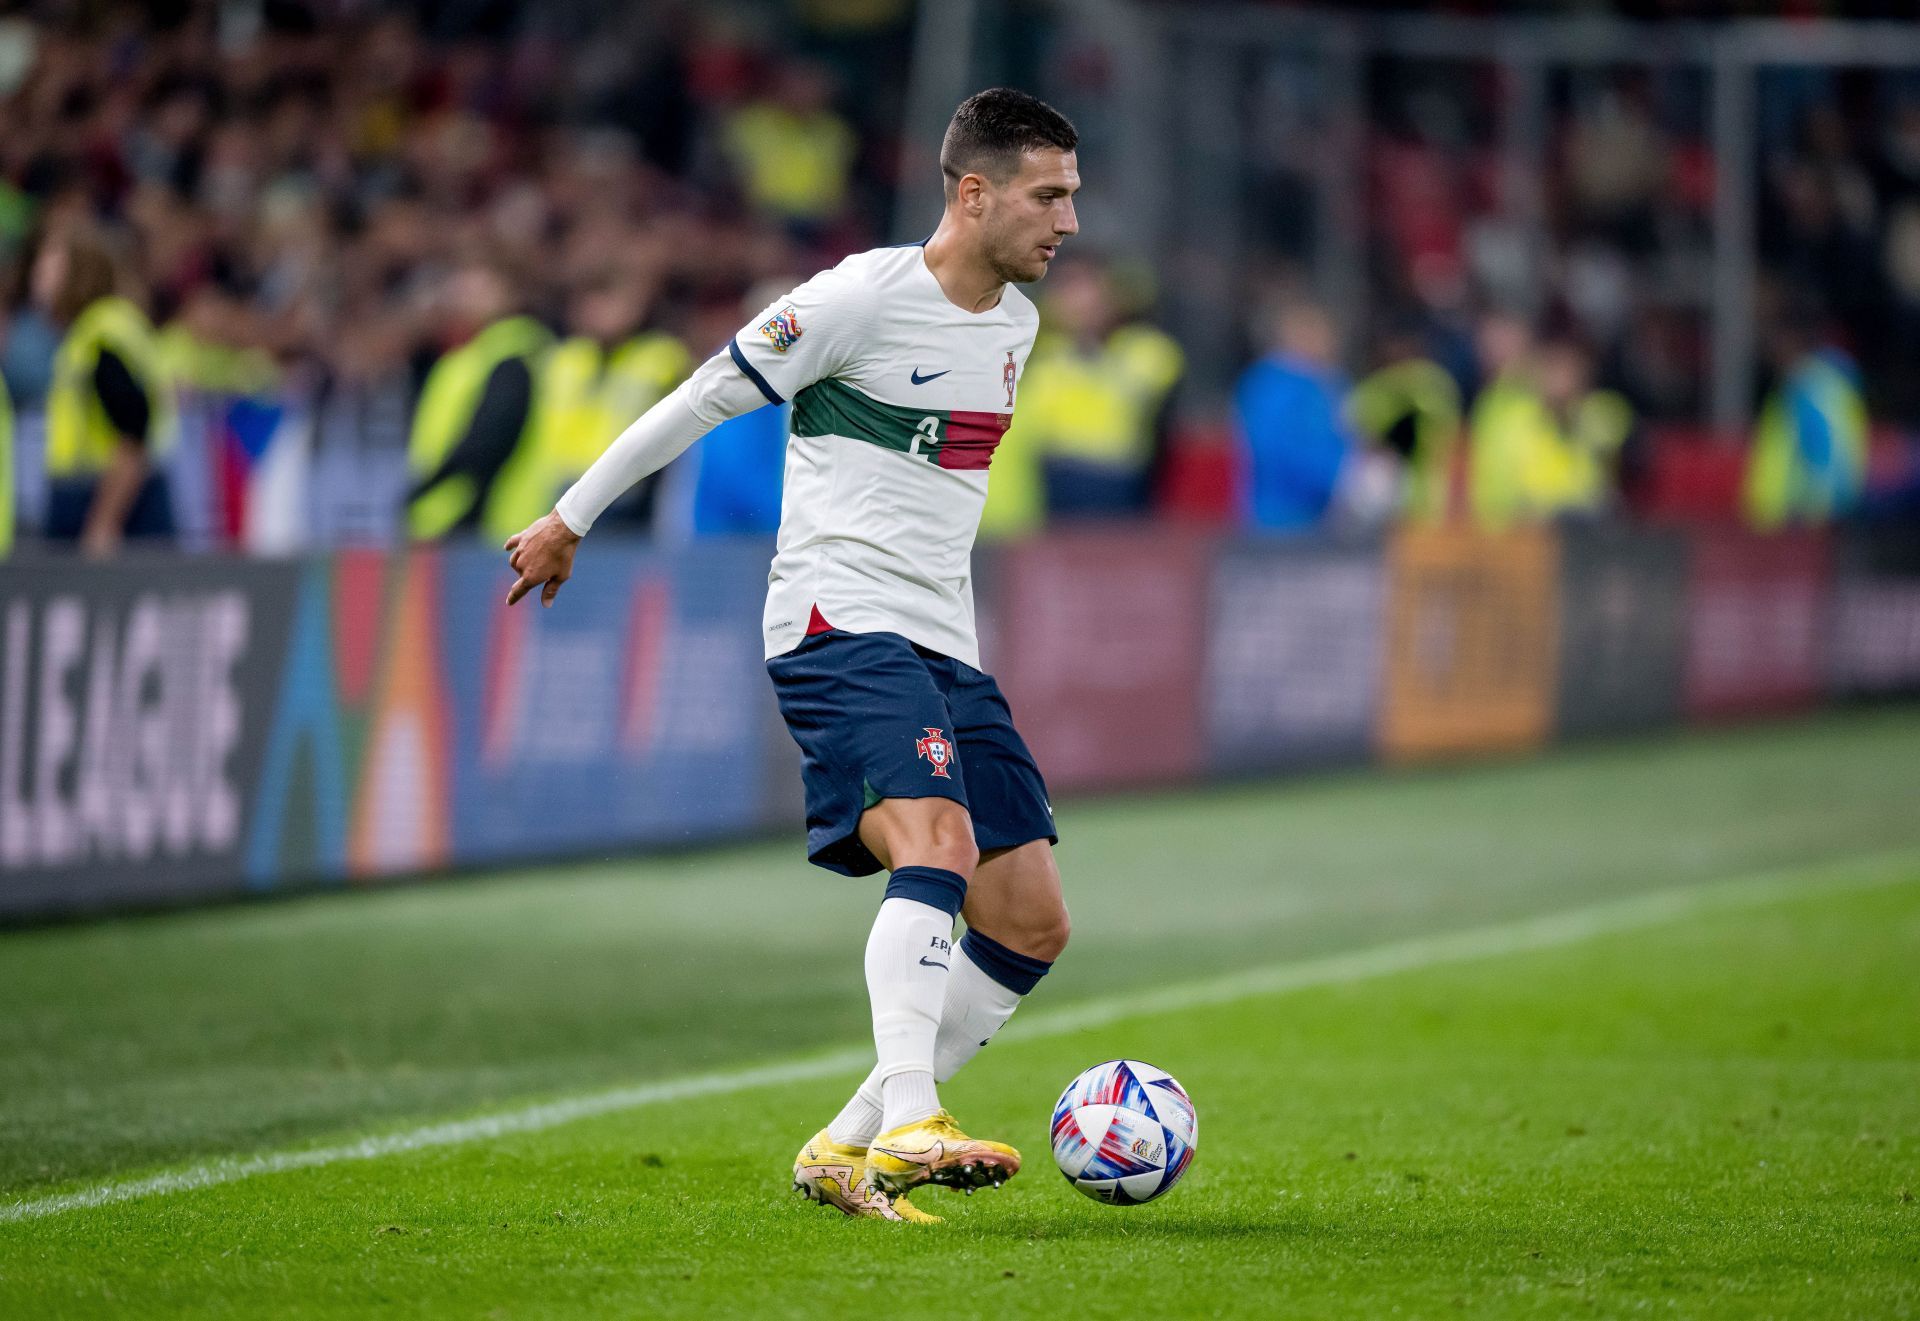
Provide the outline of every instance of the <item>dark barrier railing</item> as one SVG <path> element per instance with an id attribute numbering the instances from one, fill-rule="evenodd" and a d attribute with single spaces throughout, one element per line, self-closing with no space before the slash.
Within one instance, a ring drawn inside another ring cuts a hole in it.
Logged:
<path id="1" fill-rule="evenodd" d="M 777 718 L 760 659 L 759 621 L 768 546 L 718 541 L 671 551 L 596 541 L 555 609 L 502 607 L 508 577 L 499 554 L 479 547 L 267 561 L 149 557 L 98 565 L 58 559 L 0 566 L 0 916 L 17 919 L 465 866 L 699 844 L 801 825 L 796 755 Z M 984 649 L 1054 790 L 1063 792 L 1330 766 L 1528 750 L 1555 739 L 1804 709 L 1828 698 L 1920 691 L 1920 534 L 1758 537 L 1595 527 L 1489 537 L 1458 530 L 1406 530 L 1382 544 L 1221 538 L 1170 528 L 1128 527 L 1062 534 L 981 553 L 977 589 Z"/>

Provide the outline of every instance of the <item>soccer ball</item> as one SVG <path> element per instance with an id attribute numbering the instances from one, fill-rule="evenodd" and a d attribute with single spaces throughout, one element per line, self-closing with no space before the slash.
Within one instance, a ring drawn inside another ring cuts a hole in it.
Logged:
<path id="1" fill-rule="evenodd" d="M 1153 1200 L 1171 1189 L 1188 1167 L 1197 1144 L 1197 1114 L 1185 1090 L 1167 1072 L 1136 1060 L 1113 1060 L 1085 1070 L 1065 1089 L 1054 1108 L 1051 1129 L 1053 1155 L 1063 1174 L 1074 1187 L 1091 1198 L 1112 1205 L 1134 1205 Z"/>

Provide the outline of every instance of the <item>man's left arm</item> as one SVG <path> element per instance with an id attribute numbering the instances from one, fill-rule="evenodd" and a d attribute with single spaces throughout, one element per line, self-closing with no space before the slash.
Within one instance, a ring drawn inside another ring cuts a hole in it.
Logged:
<path id="1" fill-rule="evenodd" d="M 98 479 L 79 542 L 83 552 L 96 557 L 111 554 L 120 544 L 128 516 L 151 469 L 147 448 L 152 416 L 151 401 L 122 358 L 110 349 L 102 349 L 92 382 L 108 420 L 119 437 L 112 454 Z"/>

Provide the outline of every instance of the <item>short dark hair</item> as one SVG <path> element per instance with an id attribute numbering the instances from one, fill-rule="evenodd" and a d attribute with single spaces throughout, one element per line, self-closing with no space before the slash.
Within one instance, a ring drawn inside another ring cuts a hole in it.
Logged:
<path id="1" fill-rule="evenodd" d="M 1078 145 L 1077 129 L 1062 114 L 1038 98 L 1013 88 L 995 86 L 972 95 L 957 108 L 946 131 L 940 154 L 940 165 L 949 190 L 967 173 L 980 173 L 1000 184 L 1013 176 L 1024 152 L 1047 147 L 1072 152 Z"/>
<path id="2" fill-rule="evenodd" d="M 56 295 L 52 315 L 63 326 L 70 325 L 92 302 L 121 292 L 123 266 L 115 236 L 85 223 L 45 235 L 45 242 L 64 246 L 68 263 L 63 285 Z"/>

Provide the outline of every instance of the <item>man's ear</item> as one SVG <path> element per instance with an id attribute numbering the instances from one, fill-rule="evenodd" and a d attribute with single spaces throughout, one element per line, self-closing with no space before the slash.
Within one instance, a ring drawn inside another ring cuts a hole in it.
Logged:
<path id="1" fill-rule="evenodd" d="M 980 174 L 968 172 L 961 177 L 956 186 L 956 197 L 963 211 L 967 214 L 976 218 L 983 212 L 985 204 L 986 180 Z"/>

